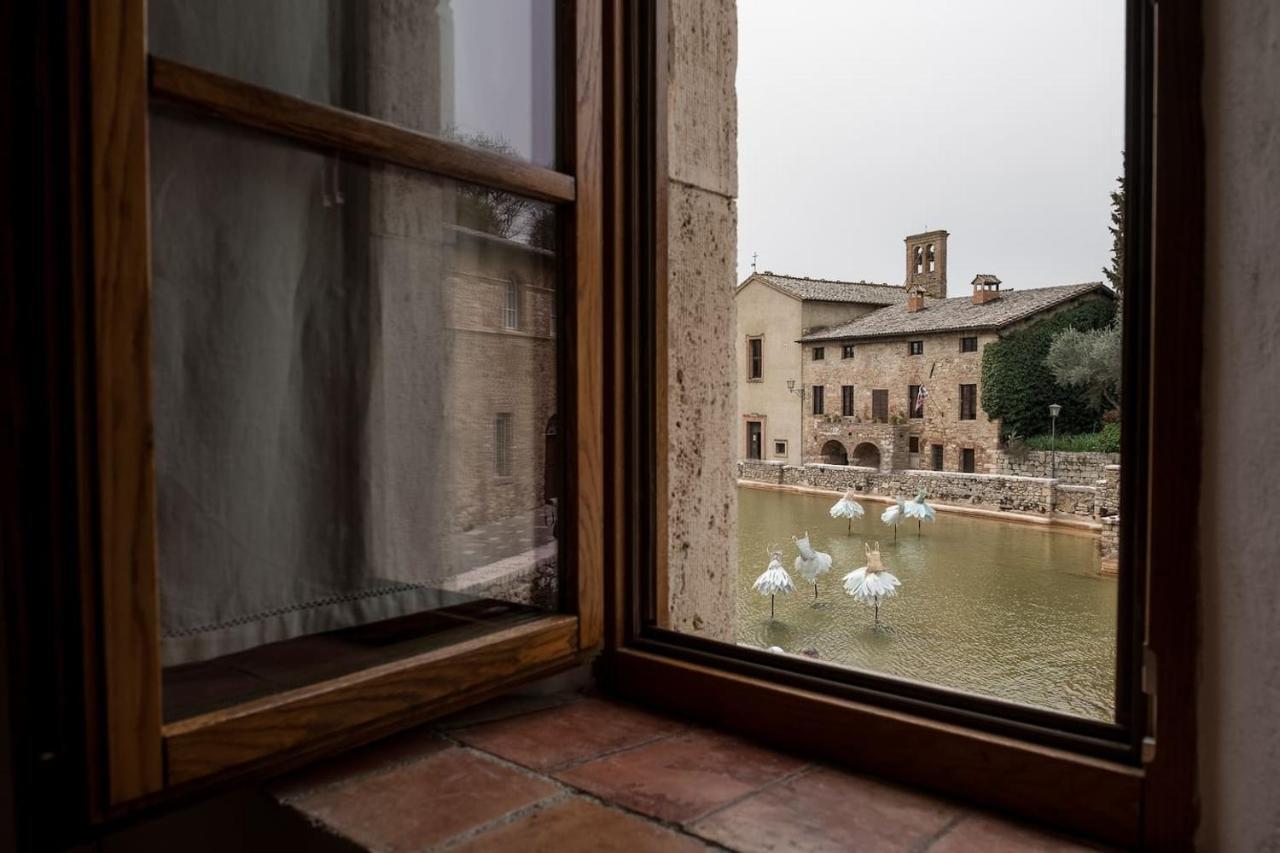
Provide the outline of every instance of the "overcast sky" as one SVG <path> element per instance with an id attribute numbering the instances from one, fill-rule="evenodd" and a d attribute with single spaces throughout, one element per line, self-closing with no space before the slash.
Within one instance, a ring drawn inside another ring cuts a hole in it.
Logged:
<path id="1" fill-rule="evenodd" d="M 995 273 L 1008 286 L 1020 288 L 1099 280 L 1109 259 L 1109 195 L 1123 166 L 1124 1 L 1115 0 L 739 0 L 739 281 L 750 274 L 752 254 L 758 251 L 760 271 L 902 284 L 905 266 L 903 237 L 938 227 L 949 231 L 948 295 L 964 296 L 975 273 Z"/>

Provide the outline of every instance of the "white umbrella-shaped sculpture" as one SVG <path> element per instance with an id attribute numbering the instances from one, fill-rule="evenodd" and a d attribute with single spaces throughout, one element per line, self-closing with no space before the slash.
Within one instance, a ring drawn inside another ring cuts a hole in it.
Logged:
<path id="1" fill-rule="evenodd" d="M 878 606 L 881 598 L 895 595 L 900 582 L 898 578 L 886 570 L 881 559 L 878 541 L 873 549 L 870 543 L 863 543 L 868 565 L 859 568 L 845 576 L 843 580 L 846 593 L 865 603 L 871 603 L 875 609 L 875 623 L 878 627 Z"/>
<path id="2" fill-rule="evenodd" d="M 753 585 L 753 589 L 763 595 L 769 595 L 771 600 L 771 619 L 774 619 L 774 595 L 779 594 L 787 594 L 795 590 L 794 584 L 781 562 L 782 552 L 770 548 L 770 561 L 767 568 L 756 580 Z"/>
<path id="3" fill-rule="evenodd" d="M 863 517 L 864 513 L 862 506 L 855 501 L 853 490 L 848 490 L 841 499 L 836 502 L 830 509 L 830 515 L 834 518 L 844 517 L 848 519 L 847 534 L 851 534 L 851 524 L 853 519 Z"/>
<path id="4" fill-rule="evenodd" d="M 889 506 L 881 515 L 881 520 L 885 525 L 889 525 L 894 527 L 896 542 L 897 536 L 897 527 L 905 516 L 905 505 L 903 500 L 899 497 L 894 505 Z"/>
<path id="5" fill-rule="evenodd" d="M 903 504 L 903 512 L 906 517 L 916 519 L 918 525 L 917 529 L 919 535 L 922 521 L 936 521 L 936 515 L 934 509 L 924 501 L 925 492 L 922 488 L 918 492 L 915 498 Z"/>
<path id="6" fill-rule="evenodd" d="M 832 558 L 828 553 L 818 552 L 812 548 L 807 531 L 803 537 L 795 540 L 800 555 L 796 558 L 794 565 L 796 571 L 808 582 L 813 584 L 815 589 L 814 601 L 817 601 L 818 593 L 817 580 L 818 576 L 829 571 L 832 565 Z"/>

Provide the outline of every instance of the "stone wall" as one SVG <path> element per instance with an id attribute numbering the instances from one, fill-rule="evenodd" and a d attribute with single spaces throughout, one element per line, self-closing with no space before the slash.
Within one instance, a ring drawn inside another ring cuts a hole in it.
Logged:
<path id="1" fill-rule="evenodd" d="M 830 439 L 844 442 L 850 462 L 854 461 L 856 445 L 867 441 L 878 446 L 881 468 L 932 468 L 932 445 L 943 447 L 943 471 L 959 472 L 962 467 L 962 449 L 973 449 L 976 473 L 999 473 L 996 460 L 1000 424 L 988 419 L 980 406 L 982 347 L 998 338 L 993 332 L 977 333 L 980 348 L 975 352 L 960 352 L 960 333 L 931 334 L 855 343 L 853 356 L 844 359 L 840 342 L 823 342 L 824 359 L 813 361 L 813 345 L 805 345 L 802 363 L 804 385 L 811 396 L 813 385 L 823 385 L 826 418 L 814 416 L 807 399 L 804 442 L 806 462 L 822 462 L 822 448 Z M 974 420 L 959 420 L 961 384 L 979 385 L 977 416 Z M 879 389 L 887 391 L 889 424 L 873 424 L 872 391 Z M 925 385 L 928 391 L 922 418 L 911 417 L 908 385 Z M 854 386 L 853 415 L 845 416 L 842 412 L 842 386 Z M 908 339 L 924 341 L 924 354 L 908 355 Z M 886 431 L 882 440 L 867 431 L 891 426 L 900 428 Z M 913 455 L 908 450 L 911 436 L 918 440 L 919 451 Z"/>
<path id="2" fill-rule="evenodd" d="M 658 619 L 675 630 L 733 642 L 734 595 L 737 566 L 737 498 L 734 460 L 742 454 L 737 448 L 734 290 L 736 282 L 736 92 L 737 17 L 735 0 L 670 0 L 668 66 L 668 269 L 667 390 L 668 608 Z"/>
<path id="3" fill-rule="evenodd" d="M 1053 490 L 1053 505 L 1055 513 L 1070 514 L 1092 517 L 1095 515 L 1099 490 L 1096 486 L 1089 486 L 1064 484 L 1059 481 L 1055 483 Z"/>
<path id="4" fill-rule="evenodd" d="M 798 486 L 840 491 L 851 489 L 860 494 L 879 495 L 887 498 L 912 497 L 920 490 L 925 491 L 929 499 L 938 503 L 1023 513 L 1071 515 L 1084 518 L 1096 518 L 1103 488 L 1095 486 L 1063 485 L 1049 479 L 998 475 L 912 470 L 882 470 L 868 467 L 819 464 L 792 466 L 776 462 L 745 460 L 738 463 L 739 480 L 789 486 Z"/>
<path id="5" fill-rule="evenodd" d="M 1056 478 L 1063 483 L 1094 486 L 1104 477 L 1103 471 L 1106 466 L 1118 466 L 1120 462 L 1120 453 L 1072 452 L 1059 451 L 1056 455 Z M 1000 451 L 994 455 L 995 464 L 992 473 L 1020 476 L 1051 477 L 1055 469 L 1052 452 L 1046 451 L 1029 450 L 1021 454 L 1012 454 L 1007 451 Z"/>

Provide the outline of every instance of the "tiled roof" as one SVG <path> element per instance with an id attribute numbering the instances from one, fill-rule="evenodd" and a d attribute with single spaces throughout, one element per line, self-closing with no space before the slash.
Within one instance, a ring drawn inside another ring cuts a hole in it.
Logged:
<path id="1" fill-rule="evenodd" d="M 882 337 L 950 331 L 999 329 L 1083 295 L 1096 291 L 1110 295 L 1111 291 L 1099 282 L 1041 288 L 1002 291 L 999 299 L 979 305 L 974 304 L 970 296 L 942 300 L 926 299 L 924 309 L 913 313 L 907 312 L 905 304 L 897 304 L 879 309 L 849 322 L 828 328 L 802 338 L 802 342 L 812 342 Z"/>
<path id="2" fill-rule="evenodd" d="M 906 296 L 903 286 L 877 283 L 814 279 L 805 277 L 786 276 L 765 272 L 754 274 L 739 286 L 739 291 L 753 280 L 759 280 L 779 290 L 802 300 L 891 305 L 905 302 Z"/>

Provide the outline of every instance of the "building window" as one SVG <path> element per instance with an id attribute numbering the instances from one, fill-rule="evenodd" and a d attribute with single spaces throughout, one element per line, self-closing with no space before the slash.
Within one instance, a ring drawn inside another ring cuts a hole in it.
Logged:
<path id="1" fill-rule="evenodd" d="M 760 460 L 762 456 L 763 426 L 761 421 L 749 420 L 747 424 L 747 458 L 750 460 Z"/>
<path id="2" fill-rule="evenodd" d="M 909 436 L 909 445 L 908 449 L 910 454 L 918 454 L 920 449 L 920 440 L 918 436 Z"/>
<path id="3" fill-rule="evenodd" d="M 909 342 L 909 355 L 922 355 L 924 350 L 924 342 L 920 340 Z"/>
<path id="4" fill-rule="evenodd" d="M 961 471 L 967 473 L 974 473 L 975 469 L 975 452 L 973 448 L 963 448 L 961 451 Z"/>
<path id="5" fill-rule="evenodd" d="M 928 272 L 933 273 L 936 268 L 935 244 L 929 243 L 927 249 L 927 262 Z"/>
<path id="6" fill-rule="evenodd" d="M 748 380 L 758 380 L 762 379 L 763 373 L 763 340 L 759 337 L 748 338 L 749 355 L 748 376 Z"/>
<path id="7" fill-rule="evenodd" d="M 842 358 L 846 359 L 853 358 L 855 349 L 854 344 L 846 344 L 842 346 Z"/>
<path id="8" fill-rule="evenodd" d="M 841 386 L 841 396 L 842 416 L 849 417 L 854 415 L 854 386 L 848 385 Z"/>
<path id="9" fill-rule="evenodd" d="M 920 385 L 908 385 L 908 407 L 909 417 L 915 419 L 919 419 L 924 417 L 924 410 L 925 396 L 921 393 L 922 389 Z"/>
<path id="10" fill-rule="evenodd" d="M 977 388 L 976 384 L 962 384 L 960 387 L 960 412 L 959 416 L 960 420 L 976 420 L 977 398 Z"/>
<path id="11" fill-rule="evenodd" d="M 931 466 L 934 471 L 943 471 L 943 446 L 939 444 L 933 444 L 931 447 Z"/>
<path id="12" fill-rule="evenodd" d="M 966 336 L 960 338 L 960 352 L 965 353 L 974 352 L 978 352 L 978 338 L 975 336 Z"/>
<path id="13" fill-rule="evenodd" d="M 774 450 L 775 456 L 784 457 L 787 455 L 787 442 L 784 440 L 776 440 L 774 443 Z"/>
<path id="14" fill-rule="evenodd" d="M 888 389 L 876 389 L 872 391 L 872 418 L 874 422 L 883 423 L 888 421 Z"/>
<path id="15" fill-rule="evenodd" d="M 923 266 L 924 262 L 923 257 L 923 246 L 916 246 L 914 249 L 914 272 L 919 275 L 923 270 Z"/>
<path id="16" fill-rule="evenodd" d="M 812 412 L 815 415 L 819 415 L 824 414 L 825 409 L 824 402 L 824 386 L 816 385 L 812 389 L 812 401 L 813 405 Z"/>
<path id="17" fill-rule="evenodd" d="M 815 361 L 825 359 L 825 347 L 814 347 L 812 359 Z"/>
<path id="18" fill-rule="evenodd" d="M 504 329 L 519 329 L 519 303 L 520 299 L 519 286 L 513 279 L 506 283 L 503 319 Z"/>
<path id="19" fill-rule="evenodd" d="M 499 413 L 495 418 L 494 433 L 495 473 L 501 477 L 510 477 L 512 473 L 513 414 L 509 413 Z"/>

